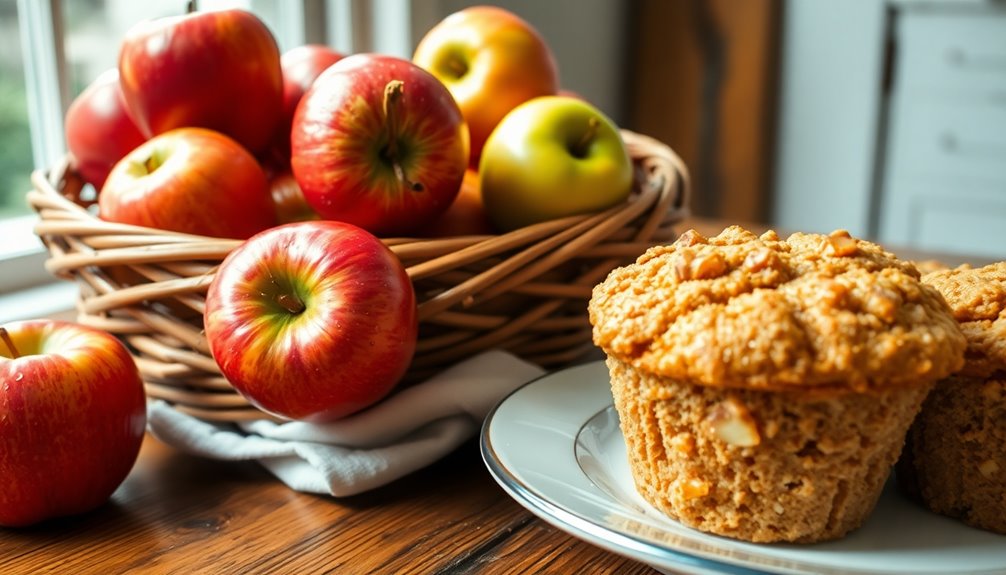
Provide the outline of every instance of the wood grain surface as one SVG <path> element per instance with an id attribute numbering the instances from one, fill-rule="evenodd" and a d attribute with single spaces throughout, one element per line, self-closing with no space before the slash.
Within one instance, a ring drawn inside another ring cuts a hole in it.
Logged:
<path id="1" fill-rule="evenodd" d="M 345 574 L 455 574 L 602 573 L 638 575 L 658 573 L 651 568 L 580 541 L 540 521 L 507 496 L 487 473 L 474 439 L 434 465 L 372 492 L 343 499 L 298 493 L 283 485 L 257 464 L 213 461 L 183 454 L 148 435 L 133 471 L 107 504 L 88 515 L 51 521 L 26 529 L 0 529 L 0 573 L 5 575 L 64 574 L 82 575 L 145 574 L 303 574 L 322 573 Z"/>

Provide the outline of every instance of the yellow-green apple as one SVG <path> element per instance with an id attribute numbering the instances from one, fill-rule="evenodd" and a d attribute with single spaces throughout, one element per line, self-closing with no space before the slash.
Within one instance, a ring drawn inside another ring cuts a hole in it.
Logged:
<path id="1" fill-rule="evenodd" d="M 413 61 L 431 72 L 448 87 L 461 109 L 471 134 L 471 165 L 477 167 L 484 143 L 500 120 L 514 107 L 534 97 L 555 94 L 559 88 L 559 77 L 554 56 L 548 44 L 533 26 L 518 16 L 502 8 L 490 6 L 475 6 L 453 13 L 432 28 L 419 42 L 413 56 Z"/>
<path id="2" fill-rule="evenodd" d="M 213 355 L 225 377 L 238 392 L 263 411 L 287 418 L 312 421 L 330 421 L 365 408 L 385 396 L 403 376 L 411 360 L 417 339 L 417 311 L 413 286 L 401 262 L 378 238 L 361 228 L 344 222 L 316 221 L 281 225 L 251 238 L 225 257 L 208 290 L 204 319 L 205 332 Z"/>
<path id="3" fill-rule="evenodd" d="M 458 193 L 467 165 L 469 149 L 468 136 L 460 110 L 443 84 L 429 73 L 406 60 L 384 55 L 358 54 L 345 57 L 322 73 L 304 96 L 296 111 L 292 131 L 292 170 L 309 204 L 325 219 L 346 221 L 381 236 L 410 234 L 445 211 Z"/>
<path id="4" fill-rule="evenodd" d="M 122 41 L 119 57 L 120 82 L 130 114 L 143 134 L 148 137 L 181 127 L 204 127 L 227 134 L 255 154 L 263 152 L 271 142 L 282 113 L 282 81 L 279 52 L 275 39 L 264 23 L 252 13 L 241 10 L 221 10 L 187 14 L 144 21 L 133 26 Z"/>
<path id="5" fill-rule="evenodd" d="M 471 235 L 488 235 L 496 233 L 485 212 L 479 188 L 479 175 L 477 170 L 469 168 L 466 172 L 459 193 L 447 211 L 421 229 L 417 235 L 424 237 L 433 237 L 438 238 Z"/>
<path id="6" fill-rule="evenodd" d="M 110 221 L 207 236 L 244 239 L 277 223 L 267 179 L 262 169 L 253 156 L 235 141 L 217 132 L 201 128 L 180 128 L 154 137 L 128 154 L 113 168 L 99 195 L 99 217 Z"/>
<path id="7" fill-rule="evenodd" d="M 520 105 L 505 117 L 487 141 L 480 164 L 480 185 L 485 209 L 492 223 L 502 230 L 511 230 L 554 218 L 598 211 L 625 201 L 632 189 L 633 167 L 625 145 L 615 124 L 597 108 L 580 99 L 566 96 L 548 96 L 534 99 Z"/>
<path id="8" fill-rule="evenodd" d="M 110 334 L 80 325 L 59 321 L 40 320 L 10 323 L 0 329 L 0 485 L 0 526 L 25 526 L 51 518 L 88 512 L 104 503 L 127 476 L 137 457 L 146 425 L 146 409 L 144 389 L 136 365 L 124 346 Z"/>
<path id="9" fill-rule="evenodd" d="M 272 175 L 269 179 L 271 195 L 277 217 L 280 224 L 302 221 L 316 220 L 320 217 L 307 203 L 300 188 L 291 172 L 284 171 Z"/>
<path id="10" fill-rule="evenodd" d="M 272 153 L 268 160 L 283 168 L 289 167 L 290 151 L 290 135 L 294 113 L 302 97 L 321 73 L 330 66 L 345 56 L 327 46 L 318 44 L 308 44 L 295 47 L 283 53 L 280 60 L 283 80 L 283 113 L 277 128 Z"/>
<path id="11" fill-rule="evenodd" d="M 73 166 L 83 179 L 99 191 L 113 166 L 129 152 L 144 142 L 145 138 L 128 115 L 121 89 L 117 69 L 113 68 L 102 73 L 76 97 L 67 109 L 64 125 L 67 146 L 72 158 Z"/>

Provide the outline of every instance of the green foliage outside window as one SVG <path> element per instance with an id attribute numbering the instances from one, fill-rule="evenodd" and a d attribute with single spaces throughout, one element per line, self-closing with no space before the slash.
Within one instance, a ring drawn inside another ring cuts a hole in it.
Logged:
<path id="1" fill-rule="evenodd" d="M 11 78 L 11 74 L 0 72 L 0 218 L 29 213 L 29 208 L 25 199 L 25 194 L 30 188 L 30 174 L 34 167 L 33 162 L 24 84 L 22 78 Z"/>

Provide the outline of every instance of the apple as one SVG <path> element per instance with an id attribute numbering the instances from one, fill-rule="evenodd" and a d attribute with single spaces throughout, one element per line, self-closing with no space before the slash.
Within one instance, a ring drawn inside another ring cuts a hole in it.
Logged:
<path id="1" fill-rule="evenodd" d="M 252 237 L 224 258 L 208 290 L 204 318 L 205 332 L 213 357 L 232 386 L 260 410 L 285 418 L 312 421 L 331 421 L 369 406 L 388 394 L 403 376 L 415 350 L 418 327 L 416 301 L 412 284 L 400 260 L 377 237 L 352 224 L 330 220 L 284 224 Z"/>
<path id="2" fill-rule="evenodd" d="M 316 220 L 320 217 L 307 203 L 300 188 L 292 174 L 288 170 L 273 175 L 269 180 L 271 197 L 278 220 L 280 224 L 302 221 Z"/>
<path id="3" fill-rule="evenodd" d="M 327 46 L 318 44 L 309 44 L 295 47 L 283 53 L 280 59 L 283 83 L 283 113 L 277 128 L 272 159 L 280 166 L 288 166 L 290 154 L 290 134 L 294 115 L 299 102 L 318 76 L 327 68 L 344 57 L 342 53 L 338 52 Z"/>
<path id="4" fill-rule="evenodd" d="M 323 218 L 348 222 L 381 236 L 410 234 L 445 211 L 458 193 L 468 162 L 468 136 L 460 110 L 447 89 L 435 77 L 407 60 L 376 54 L 356 54 L 338 61 L 318 77 L 297 108 L 291 134 L 293 173 L 309 204 Z"/>
<path id="5" fill-rule="evenodd" d="M 122 93 L 117 69 L 113 68 L 102 73 L 75 98 L 67 109 L 64 125 L 67 148 L 71 154 L 74 167 L 83 179 L 99 191 L 113 166 L 123 157 L 146 140 L 128 114 Z"/>
<path id="6" fill-rule="evenodd" d="M 489 6 L 475 6 L 453 13 L 432 28 L 419 42 L 413 56 L 413 61 L 428 70 L 445 84 L 459 104 L 471 135 L 471 166 L 478 166 L 484 143 L 502 118 L 516 106 L 534 97 L 555 94 L 559 88 L 559 77 L 554 56 L 549 46 L 534 27 L 518 16 L 502 8 Z"/>
<path id="7" fill-rule="evenodd" d="M 123 481 L 136 461 L 146 426 L 146 405 L 143 385 L 135 363 L 123 345 L 109 333 L 68 322 L 37 320 L 12 323 L 0 328 L 0 485 L 0 526 L 27 526 L 50 518 L 85 513 L 103 504 Z"/>
<path id="8" fill-rule="evenodd" d="M 418 235 L 422 237 L 440 238 L 473 235 L 490 235 L 496 233 L 485 212 L 479 186 L 479 175 L 476 170 L 471 168 L 466 171 L 459 193 L 447 211 L 420 230 Z"/>
<path id="9" fill-rule="evenodd" d="M 283 90 L 279 51 L 275 39 L 264 23 L 252 13 L 241 10 L 222 10 L 187 14 L 144 21 L 129 29 L 122 42 L 119 57 L 120 82 L 130 114 L 143 134 L 149 137 L 180 127 L 206 127 L 230 136 L 254 154 L 262 152 L 270 145 L 281 118 Z"/>
<path id="10" fill-rule="evenodd" d="M 555 95 L 575 98 L 583 100 L 589 103 L 590 101 L 578 92 L 568 89 L 563 88 L 558 90 L 558 91 Z"/>
<path id="11" fill-rule="evenodd" d="M 251 154 L 235 141 L 219 133 L 201 128 L 181 128 L 154 137 L 128 154 L 113 168 L 99 195 L 99 217 L 109 221 L 206 236 L 243 239 L 277 223 L 267 179 L 262 169 Z"/>
<path id="12" fill-rule="evenodd" d="M 631 190 L 633 179 L 633 166 L 620 132 L 612 121 L 594 106 L 578 98 L 563 96 L 547 96 L 531 100 L 517 107 L 504 118 L 486 143 L 480 165 L 480 183 L 485 210 L 493 224 L 502 230 L 511 230 L 554 218 L 599 211 L 625 201 Z"/>

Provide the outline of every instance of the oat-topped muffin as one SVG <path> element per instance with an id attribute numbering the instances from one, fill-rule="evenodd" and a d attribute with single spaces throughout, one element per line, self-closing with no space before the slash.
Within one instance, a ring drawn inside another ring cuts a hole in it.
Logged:
<path id="1" fill-rule="evenodd" d="M 897 468 L 899 484 L 935 512 L 957 518 L 973 526 L 1006 534 L 1006 261 L 976 269 L 963 268 L 934 272 L 923 277 L 923 281 L 937 288 L 949 303 L 967 340 L 964 368 L 955 376 L 937 383 L 910 431 L 904 452 Z"/>
<path id="2" fill-rule="evenodd" d="M 652 248 L 631 265 L 617 269 L 594 289 L 589 309 L 595 343 L 607 353 L 613 393 L 638 490 L 651 504 L 685 524 L 701 530 L 752 541 L 817 541 L 836 538 L 859 526 L 872 509 L 902 445 L 905 433 L 933 382 L 960 368 L 965 341 L 943 298 L 931 287 L 920 283 L 917 270 L 876 245 L 839 232 L 829 235 L 795 234 L 784 240 L 771 231 L 759 237 L 737 226 L 709 239 L 689 230 L 672 245 Z"/>

